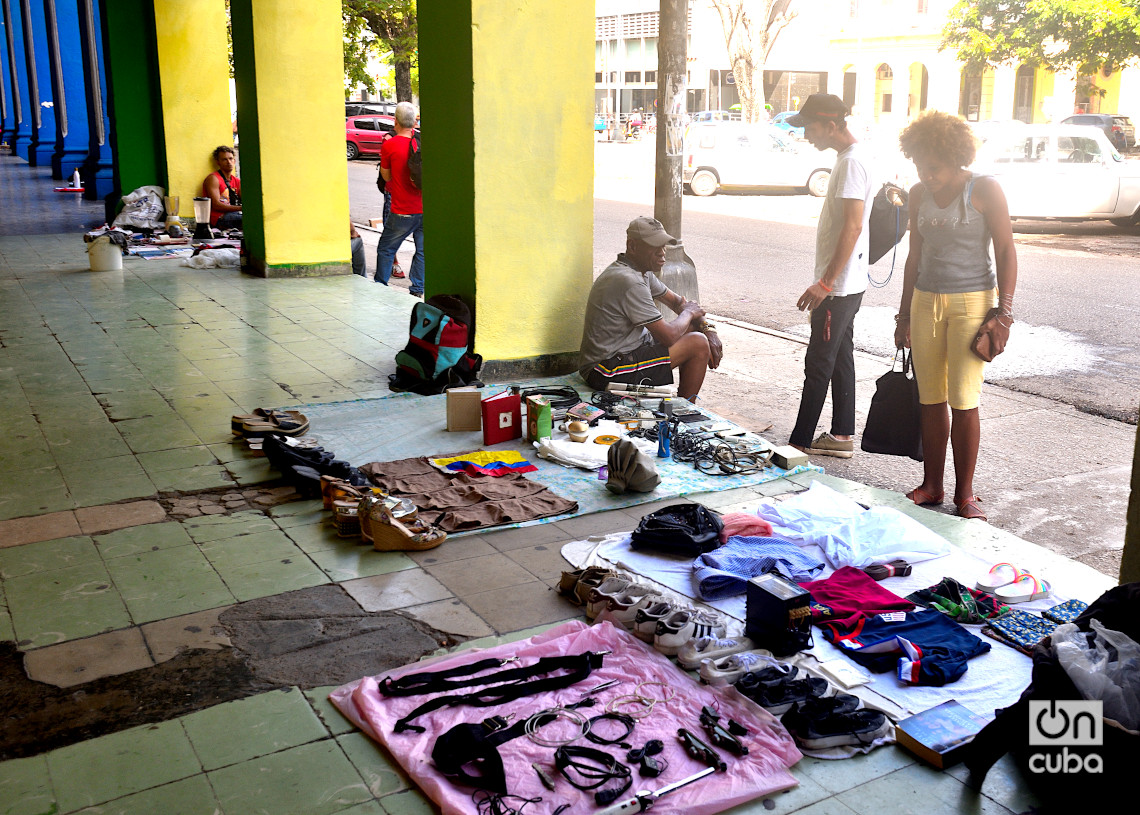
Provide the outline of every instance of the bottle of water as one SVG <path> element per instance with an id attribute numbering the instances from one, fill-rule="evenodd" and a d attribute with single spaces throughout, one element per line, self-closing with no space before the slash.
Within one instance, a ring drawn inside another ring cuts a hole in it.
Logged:
<path id="1" fill-rule="evenodd" d="M 80 176 L 78 167 L 76 167 L 71 178 L 71 182 L 70 183 L 72 188 L 78 188 L 82 187 L 82 184 Z"/>
<path id="2" fill-rule="evenodd" d="M 660 458 L 668 458 L 671 456 L 670 435 L 670 426 L 668 420 L 662 420 L 657 424 L 658 446 L 657 456 Z"/>

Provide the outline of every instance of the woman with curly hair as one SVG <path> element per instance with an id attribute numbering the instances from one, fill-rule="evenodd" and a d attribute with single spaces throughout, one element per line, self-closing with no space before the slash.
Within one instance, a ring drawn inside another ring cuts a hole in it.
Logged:
<path id="1" fill-rule="evenodd" d="M 986 520 L 972 485 L 980 441 L 979 402 L 985 362 L 972 351 L 973 340 L 984 323 L 1000 351 L 1008 337 L 1017 273 L 1017 262 L 1006 198 L 996 180 L 967 170 L 975 158 L 976 142 L 966 122 L 948 113 L 928 110 L 900 133 L 901 152 L 916 165 L 919 181 L 910 192 L 910 250 L 905 266 L 902 295 L 895 331 L 896 348 L 911 347 L 920 401 L 925 480 L 906 495 L 918 505 L 938 505 L 944 501 L 943 483 L 948 440 L 953 450 L 955 477 L 954 501 L 959 517 Z"/>

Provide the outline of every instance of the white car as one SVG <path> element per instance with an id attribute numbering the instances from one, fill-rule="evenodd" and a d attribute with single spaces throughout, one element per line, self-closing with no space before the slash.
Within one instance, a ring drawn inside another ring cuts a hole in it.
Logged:
<path id="1" fill-rule="evenodd" d="M 1140 224 L 1140 162 L 1125 161 L 1100 130 L 1072 125 L 1027 125 L 1021 128 L 995 134 L 980 147 L 973 170 L 994 176 L 999 182 L 1007 198 L 1011 217 L 1031 219 L 1110 220 L 1118 226 Z"/>
<path id="2" fill-rule="evenodd" d="M 684 188 L 699 196 L 713 195 L 719 190 L 738 190 L 764 188 L 805 188 L 813 196 L 824 196 L 827 190 L 834 154 L 821 152 L 811 148 L 800 148 L 788 137 L 767 123 L 749 124 L 738 122 L 711 121 L 691 123 L 685 134 L 682 171 Z"/>

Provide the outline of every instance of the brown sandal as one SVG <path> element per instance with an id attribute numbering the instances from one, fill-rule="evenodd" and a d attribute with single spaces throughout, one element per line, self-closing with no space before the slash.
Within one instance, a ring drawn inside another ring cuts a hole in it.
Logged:
<path id="1" fill-rule="evenodd" d="M 416 517 L 407 515 L 402 518 L 397 517 L 387 502 L 382 501 L 372 505 L 370 527 L 374 549 L 378 551 L 421 551 L 435 548 L 447 539 L 447 533 Z"/>
<path id="2" fill-rule="evenodd" d="M 976 496 L 972 496 L 961 501 L 955 500 L 958 516 L 967 519 L 988 520 L 986 516 L 982 511 L 980 507 L 981 499 Z"/>
<path id="3" fill-rule="evenodd" d="M 327 510 L 332 510 L 336 501 L 360 501 L 368 487 L 357 488 L 342 479 L 327 475 L 322 475 L 320 483 L 323 507 Z"/>
<path id="4" fill-rule="evenodd" d="M 907 493 L 906 497 L 911 500 L 918 506 L 932 506 L 941 505 L 944 501 L 944 493 L 940 493 L 935 495 L 927 491 L 920 486 Z"/>

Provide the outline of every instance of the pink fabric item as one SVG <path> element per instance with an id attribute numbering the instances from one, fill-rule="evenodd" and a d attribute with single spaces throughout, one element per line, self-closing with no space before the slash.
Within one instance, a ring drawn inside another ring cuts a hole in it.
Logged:
<path id="1" fill-rule="evenodd" d="M 469 787 L 459 786 L 435 770 L 430 757 L 436 736 L 461 722 L 477 722 L 496 714 L 526 716 L 561 703 L 579 702 L 584 691 L 615 678 L 621 683 L 597 694 L 598 706 L 581 710 L 588 717 L 596 716 L 615 698 L 633 693 L 639 681 L 663 682 L 677 693 L 668 704 L 659 703 L 639 722 L 629 740 L 636 748 L 655 738 L 663 740 L 666 750 L 656 758 L 668 761 L 668 770 L 658 779 L 643 779 L 633 767 L 633 784 L 622 800 L 643 789 L 656 789 L 700 771 L 704 765 L 688 757 L 676 736 L 678 727 L 686 727 L 708 742 L 699 723 L 700 708 L 706 704 L 747 727 L 751 734 L 743 739 L 750 753 L 738 758 L 718 749 L 729 767 L 661 799 L 652 808 L 657 815 L 708 815 L 798 784 L 787 770 L 803 756 L 778 720 L 729 687 L 715 689 L 698 684 L 662 655 L 608 622 L 589 627 L 580 621 L 571 621 L 530 639 L 480 651 L 467 651 L 427 663 L 421 662 L 390 672 L 390 676 L 460 665 L 490 657 L 518 657 L 525 666 L 542 657 L 611 650 L 602 667 L 577 685 L 498 707 L 481 708 L 463 707 L 438 709 L 416 720 L 428 732 L 393 734 L 393 723 L 431 697 L 384 697 L 378 690 L 377 677 L 366 677 L 334 690 L 329 699 L 356 725 L 385 746 L 426 795 L 439 805 L 444 815 L 471 815 L 476 812 Z M 539 746 L 523 736 L 499 746 L 511 794 L 543 798 L 542 811 L 551 811 L 560 803 L 571 803 L 573 812 L 591 812 L 597 809 L 592 793 L 573 789 L 553 766 L 553 748 Z M 544 789 L 530 763 L 543 764 L 556 781 L 556 792 Z M 567 734 L 568 723 L 560 722 L 547 726 L 548 737 Z M 660 697 L 669 692 L 658 684 L 643 688 L 642 695 Z M 600 747 L 626 762 L 623 749 Z M 581 744 L 598 747 L 582 738 Z"/>
<path id="2" fill-rule="evenodd" d="M 915 604 L 885 589 L 863 571 L 850 566 L 844 566 L 825 579 L 798 584 L 811 593 L 811 610 L 813 621 L 817 624 L 836 621 L 845 626 L 852 626 L 860 617 L 895 611 L 910 611 L 915 608 Z"/>
<path id="3" fill-rule="evenodd" d="M 727 543 L 728 538 L 735 535 L 749 537 L 771 537 L 773 533 L 772 525 L 767 521 L 760 518 L 755 515 L 743 512 L 724 513 L 722 520 L 724 526 L 720 534 L 720 540 L 721 544 Z"/>

